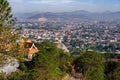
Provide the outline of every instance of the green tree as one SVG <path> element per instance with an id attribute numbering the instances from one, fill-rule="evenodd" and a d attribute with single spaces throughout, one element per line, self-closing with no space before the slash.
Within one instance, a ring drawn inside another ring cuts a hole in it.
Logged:
<path id="1" fill-rule="evenodd" d="M 118 67 L 117 65 L 117 67 L 113 72 L 113 80 L 120 80 L 120 63 Z"/>
<path id="2" fill-rule="evenodd" d="M 6 0 L 0 0 L 0 26 L 6 25 L 10 25 L 14 23 L 15 22 L 15 18 L 13 18 L 13 16 L 11 12 L 11 8 L 8 1 Z"/>
<path id="3" fill-rule="evenodd" d="M 16 38 L 17 39 L 19 35 L 18 36 L 19 32 L 20 31 L 18 31 L 14 29 L 13 30 L 13 25 L 16 21 L 14 17 L 13 19 L 13 16 L 11 12 L 11 8 L 9 2 L 6 0 L 0 0 L 0 43 L 1 41 L 0 46 L 0 53 L 11 53 L 9 54 L 14 53 L 16 53 L 17 47 L 15 46 L 17 46 L 15 42 L 16 42 Z"/>
<path id="4" fill-rule="evenodd" d="M 0 57 L 1 58 L 0 61 L 2 59 L 1 64 L 0 62 L 0 66 L 5 64 L 2 63 L 3 62 L 7 60 L 4 58 L 6 54 L 7 55 L 18 58 L 18 57 L 22 57 L 19 55 L 21 55 L 19 50 L 17 46 L 16 40 L 18 39 L 19 35 L 19 31 L 15 29 L 14 28 L 14 24 L 16 20 L 15 21 L 15 17 L 14 19 L 11 12 L 11 8 L 9 2 L 6 0 L 0 0 L 0 54 L 4 54 L 2 55 L 3 57 L 3 60 L 2 57 Z"/>
<path id="5" fill-rule="evenodd" d="M 104 80 L 104 63 L 105 59 L 98 53 L 94 51 L 88 51 L 86 52 L 81 54 L 74 62 L 76 70 L 77 71 L 83 73 L 83 80 Z"/>
<path id="6" fill-rule="evenodd" d="M 69 66 L 67 65 L 68 61 L 69 63 L 71 58 L 70 55 L 61 50 L 57 48 L 55 43 L 45 42 L 41 43 L 42 44 L 37 43 L 36 46 L 38 46 L 39 50 L 40 50 L 39 53 L 36 54 L 34 58 L 33 56 L 33 59 L 30 63 L 28 67 L 30 67 L 28 68 L 36 71 L 37 69 L 37 73 L 39 74 L 39 79 L 42 80 L 46 79 L 53 80 L 61 80 L 61 79 L 65 73 L 66 74 L 69 70 Z"/>
<path id="7" fill-rule="evenodd" d="M 105 64 L 105 76 L 106 80 L 120 80 L 120 63 L 119 62 L 107 61 Z"/>

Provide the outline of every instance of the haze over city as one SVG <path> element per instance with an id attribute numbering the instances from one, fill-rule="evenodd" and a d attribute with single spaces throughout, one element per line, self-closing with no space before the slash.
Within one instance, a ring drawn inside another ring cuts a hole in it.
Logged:
<path id="1" fill-rule="evenodd" d="M 120 11 L 120 0 L 8 0 L 10 3 L 12 7 L 13 11 L 13 13 L 18 13 L 33 12 L 66 12 L 80 10 L 84 10 L 93 12 L 97 12 L 112 11 Z"/>

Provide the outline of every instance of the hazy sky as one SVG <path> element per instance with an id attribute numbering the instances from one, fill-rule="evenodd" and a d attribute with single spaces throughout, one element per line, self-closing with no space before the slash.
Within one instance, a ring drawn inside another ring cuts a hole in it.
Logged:
<path id="1" fill-rule="evenodd" d="M 12 7 L 14 13 L 15 12 L 35 12 L 33 11 L 37 12 L 35 11 L 40 12 L 65 12 L 79 10 L 85 10 L 93 12 L 99 12 L 108 10 L 113 11 L 120 11 L 120 0 L 8 0 L 10 3 Z"/>

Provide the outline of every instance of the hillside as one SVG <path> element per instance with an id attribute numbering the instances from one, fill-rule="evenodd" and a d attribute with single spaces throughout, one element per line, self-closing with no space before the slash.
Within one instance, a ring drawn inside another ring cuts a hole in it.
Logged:
<path id="1" fill-rule="evenodd" d="M 20 17 L 22 15 L 23 16 L 27 14 L 26 19 L 38 20 L 39 18 L 43 17 L 47 19 L 47 20 L 60 21 L 71 21 L 76 22 L 83 21 L 81 22 L 88 21 L 109 21 L 107 22 L 115 21 L 113 22 L 118 21 L 120 20 L 120 16 L 119 18 L 120 14 L 120 12 L 113 12 L 107 11 L 99 13 L 95 12 L 90 12 L 82 10 L 78 10 L 80 11 L 66 12 L 59 12 L 55 13 L 51 12 L 37 13 L 36 14 L 32 13 L 17 14 L 16 13 L 17 17 Z"/>

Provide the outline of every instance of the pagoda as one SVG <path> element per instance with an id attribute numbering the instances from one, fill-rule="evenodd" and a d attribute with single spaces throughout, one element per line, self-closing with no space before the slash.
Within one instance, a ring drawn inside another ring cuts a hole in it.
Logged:
<path id="1" fill-rule="evenodd" d="M 34 54 L 35 54 L 39 51 L 37 47 L 36 47 L 34 43 L 32 43 L 32 45 L 28 50 L 28 59 L 31 60 Z"/>

